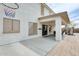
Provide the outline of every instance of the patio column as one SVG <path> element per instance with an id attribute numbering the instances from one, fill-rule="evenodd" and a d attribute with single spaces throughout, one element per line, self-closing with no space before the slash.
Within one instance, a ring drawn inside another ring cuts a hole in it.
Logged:
<path id="1" fill-rule="evenodd" d="M 62 40 L 62 36 L 61 25 L 62 22 L 60 21 L 63 20 L 59 17 L 56 17 L 55 22 L 55 26 L 56 36 L 56 40 Z"/>
<path id="2" fill-rule="evenodd" d="M 38 36 L 42 36 L 42 25 L 38 20 Z"/>

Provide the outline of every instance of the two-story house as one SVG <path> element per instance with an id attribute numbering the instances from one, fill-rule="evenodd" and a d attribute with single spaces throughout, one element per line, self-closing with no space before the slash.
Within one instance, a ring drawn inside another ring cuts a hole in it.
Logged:
<path id="1" fill-rule="evenodd" d="M 69 19 L 67 13 L 67 12 L 58 13 L 56 14 L 49 6 L 44 3 L 17 3 L 19 4 L 15 3 L 0 3 L 0 45 L 8 44 L 14 42 L 28 39 L 37 37 L 41 36 L 45 36 L 48 35 L 53 34 L 53 31 L 56 31 L 56 40 L 61 40 L 62 38 L 61 31 L 62 33 L 61 29 L 61 25 L 64 24 L 65 24 L 65 25 L 69 23 Z"/>

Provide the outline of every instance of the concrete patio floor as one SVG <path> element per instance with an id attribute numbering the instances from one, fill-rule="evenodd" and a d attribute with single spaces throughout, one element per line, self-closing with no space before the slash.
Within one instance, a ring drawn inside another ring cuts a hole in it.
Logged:
<path id="1" fill-rule="evenodd" d="M 43 37 L 32 39 L 27 40 L 19 42 L 16 42 L 11 44 L 0 46 L 0 56 L 38 56 L 42 55 L 53 56 L 79 56 L 79 33 L 75 33 L 72 37 L 72 35 L 65 35 L 63 40 L 59 41 L 55 41 L 54 39 L 56 38 L 50 37 Z"/>
<path id="2" fill-rule="evenodd" d="M 0 56 L 40 56 L 34 52 L 30 49 L 24 46 L 18 42 L 17 42 L 15 43 L 14 43 L 7 45 L 0 46 Z"/>
<path id="3" fill-rule="evenodd" d="M 35 52 L 39 54 L 40 55 L 47 55 L 48 52 L 53 48 L 54 48 L 54 47 L 57 43 L 57 41 L 55 41 L 55 37 L 54 36 L 50 36 L 48 37 L 41 37 L 27 40 L 22 41 L 21 43 L 25 46 L 26 46 L 31 49 Z"/>
<path id="4" fill-rule="evenodd" d="M 72 37 L 72 35 L 66 35 L 64 36 L 64 40 L 60 41 L 54 48 L 53 50 L 52 48 L 48 54 L 50 56 L 79 56 L 79 33 L 75 33 Z"/>
<path id="5" fill-rule="evenodd" d="M 47 55 L 47 54 L 53 47 L 54 49 L 54 45 L 55 46 L 57 42 L 56 42 L 54 37 L 52 36 L 48 37 L 41 37 L 33 39 L 28 39 L 20 42 L 16 42 L 4 45 L 1 45 L 0 48 L 0 56 L 34 56 Z"/>

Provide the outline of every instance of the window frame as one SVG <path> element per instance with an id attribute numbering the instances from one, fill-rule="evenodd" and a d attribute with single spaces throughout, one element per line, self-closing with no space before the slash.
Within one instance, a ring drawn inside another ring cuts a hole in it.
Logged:
<path id="1" fill-rule="evenodd" d="M 37 35 L 38 34 L 38 24 L 36 22 L 28 22 L 28 25 L 29 25 L 28 28 L 28 35 L 30 36 Z M 31 26 L 34 26 L 34 23 L 35 24 L 37 24 L 36 27 L 37 30 L 35 32 L 37 33 L 33 33 L 34 32 L 34 28 L 35 27 L 33 27 L 32 32 L 33 31 L 31 34 L 29 30 L 30 30 L 30 25 L 29 24 L 32 23 L 33 25 Z"/>
<path id="2" fill-rule="evenodd" d="M 20 20 L 8 18 L 6 18 L 4 16 L 3 21 L 3 32 L 4 34 L 13 33 L 20 33 Z M 12 21 L 11 25 L 11 29 L 13 29 L 9 32 L 5 32 L 4 28 L 5 30 L 4 26 L 5 28 L 5 24 L 4 21 L 6 20 L 11 20 Z M 18 21 L 19 23 L 19 28 L 18 32 L 14 32 L 13 27 L 13 21 Z"/>

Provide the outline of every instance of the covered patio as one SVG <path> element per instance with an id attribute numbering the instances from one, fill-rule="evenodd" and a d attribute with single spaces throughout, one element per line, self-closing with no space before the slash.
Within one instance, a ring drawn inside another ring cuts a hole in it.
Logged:
<path id="1" fill-rule="evenodd" d="M 63 12 L 61 13 L 60 13 L 52 15 L 45 16 L 38 18 L 38 28 L 39 26 L 38 34 L 40 34 L 40 37 L 35 38 L 22 41 L 21 43 L 25 46 L 28 47 L 40 55 L 47 55 L 49 51 L 55 47 L 56 45 L 56 43 L 57 45 L 59 41 L 62 40 L 62 27 L 61 29 L 62 24 L 65 25 L 67 25 L 69 23 L 69 19 L 67 13 L 68 12 Z M 43 33 L 44 30 L 47 30 L 47 33 Z M 52 35 L 55 34 L 52 32 L 56 31 L 56 35 Z M 42 27 L 44 24 L 45 27 L 44 28 Z M 50 27 L 51 25 L 51 29 L 50 31 Z M 46 27 L 47 26 L 49 27 Z M 46 34 L 46 35 L 45 36 L 45 34 Z"/>
<path id="2" fill-rule="evenodd" d="M 69 18 L 67 12 L 60 12 L 62 13 L 51 14 L 53 15 L 43 16 L 38 18 L 38 27 L 42 30 L 39 30 L 40 37 L 42 35 L 43 37 L 42 32 L 43 34 L 43 30 L 46 30 L 46 28 L 41 27 L 44 25 L 45 27 L 45 25 L 48 26 L 47 29 L 47 33 L 46 36 L 53 34 L 55 34 L 55 36 L 56 40 L 62 40 L 62 26 L 63 24 L 66 28 L 66 25 L 70 23 Z M 51 28 L 50 29 L 50 27 L 51 27 Z M 55 30 L 55 33 L 54 32 Z"/>

